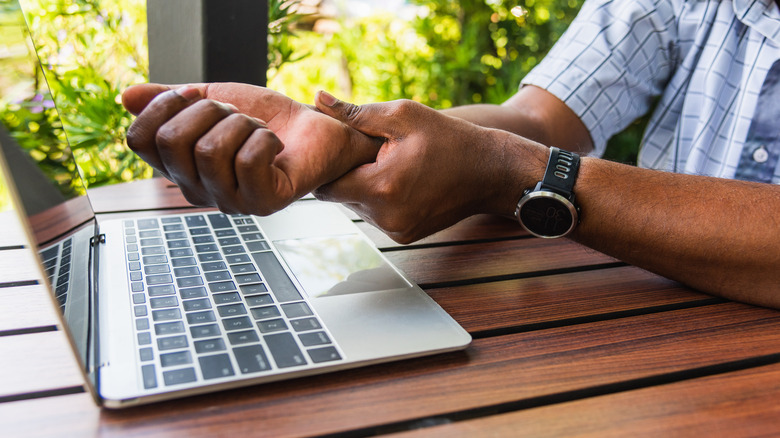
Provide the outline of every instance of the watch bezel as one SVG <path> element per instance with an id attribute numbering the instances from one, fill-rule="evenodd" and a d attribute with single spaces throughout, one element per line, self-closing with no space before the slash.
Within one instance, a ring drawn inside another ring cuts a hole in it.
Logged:
<path id="1" fill-rule="evenodd" d="M 525 194 L 518 203 L 516 209 L 515 214 L 521 226 L 527 231 L 536 237 L 545 238 L 558 238 L 563 237 L 571 233 L 579 222 L 579 211 L 572 201 L 565 197 L 553 191 L 545 189 L 535 189 Z M 563 233 L 557 234 L 541 234 L 531 229 L 523 222 L 521 212 L 523 208 L 528 202 L 538 198 L 545 198 L 552 199 L 559 202 L 570 214 L 572 220 L 568 227 Z"/>

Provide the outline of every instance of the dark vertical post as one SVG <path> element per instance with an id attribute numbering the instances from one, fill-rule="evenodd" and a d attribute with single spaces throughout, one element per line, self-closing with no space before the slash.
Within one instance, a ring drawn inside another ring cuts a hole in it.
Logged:
<path id="1" fill-rule="evenodd" d="M 266 84 L 268 7 L 267 1 L 261 0 L 147 0 L 147 15 L 149 42 L 150 81 L 168 83 L 233 81 L 261 85 Z"/>

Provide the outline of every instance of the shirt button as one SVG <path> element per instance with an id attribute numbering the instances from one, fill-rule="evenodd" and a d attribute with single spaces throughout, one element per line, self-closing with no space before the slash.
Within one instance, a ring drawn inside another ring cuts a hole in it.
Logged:
<path id="1" fill-rule="evenodd" d="M 764 163 L 768 160 L 769 156 L 769 155 L 764 145 L 761 145 L 754 151 L 752 156 L 755 162 L 760 163 Z"/>

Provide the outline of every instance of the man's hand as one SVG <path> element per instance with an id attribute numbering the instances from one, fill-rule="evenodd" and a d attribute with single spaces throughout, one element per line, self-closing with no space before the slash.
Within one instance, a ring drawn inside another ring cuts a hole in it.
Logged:
<path id="1" fill-rule="evenodd" d="M 216 206 L 225 212 L 267 215 L 279 210 L 325 183 L 330 182 L 357 166 L 374 160 L 380 142 L 358 132 L 333 118 L 266 88 L 242 84 L 214 83 L 177 86 L 146 84 L 130 87 L 123 94 L 123 103 L 128 110 L 138 116 L 128 131 L 127 142 L 130 148 L 168 178 L 178 184 L 188 201 L 199 206 Z"/>
<path id="2" fill-rule="evenodd" d="M 358 106 L 339 101 L 326 93 L 319 92 L 315 102 L 319 110 L 368 135 L 385 140 L 374 162 L 360 166 L 337 180 L 318 189 L 315 194 L 319 199 L 341 202 L 398 242 L 409 243 L 450 226 L 463 219 L 477 213 L 511 215 L 524 190 L 541 178 L 548 154 L 546 147 L 504 131 L 481 127 L 462 119 L 449 116 L 418 103 L 407 100 Z M 526 148 L 526 159 L 521 162 L 511 148 Z M 515 175 L 524 175 L 526 180 L 519 180 Z"/>

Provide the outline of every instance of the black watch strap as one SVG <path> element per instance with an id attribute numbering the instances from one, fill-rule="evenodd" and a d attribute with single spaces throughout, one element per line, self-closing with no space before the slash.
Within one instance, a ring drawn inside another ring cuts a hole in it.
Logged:
<path id="1" fill-rule="evenodd" d="M 577 154 L 560 149 L 556 147 L 550 147 L 550 154 L 544 176 L 542 182 L 542 188 L 546 188 L 554 191 L 568 198 L 571 197 L 579 168 L 580 157 Z"/>

